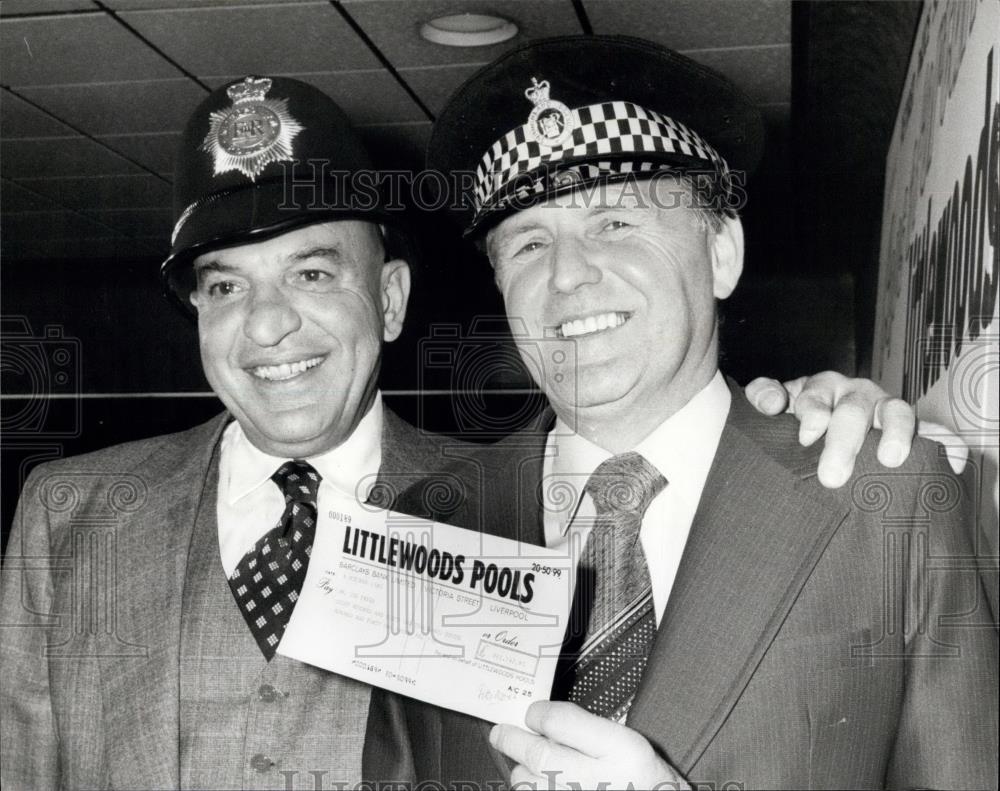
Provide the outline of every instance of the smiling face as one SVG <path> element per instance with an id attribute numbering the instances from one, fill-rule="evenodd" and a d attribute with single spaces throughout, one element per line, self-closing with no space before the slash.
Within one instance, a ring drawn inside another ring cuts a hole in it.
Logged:
<path id="1" fill-rule="evenodd" d="M 742 231 L 738 220 L 726 220 L 720 230 L 711 230 L 699 213 L 676 200 L 685 189 L 674 178 L 608 186 L 588 202 L 578 193 L 568 193 L 508 217 L 487 235 L 488 251 L 510 320 L 522 323 L 528 332 L 517 341 L 526 360 L 535 355 L 532 339 L 555 338 L 545 346 L 566 344 L 568 359 L 575 357 L 575 375 L 559 376 L 544 370 L 539 383 L 559 415 L 583 434 L 612 452 L 632 447 L 706 385 L 717 369 L 717 336 L 714 299 L 726 298 L 735 286 L 742 267 Z"/>
<path id="2" fill-rule="evenodd" d="M 260 449 L 275 456 L 302 458 L 316 455 L 342 444 L 374 402 L 382 342 L 394 340 L 401 332 L 409 289 L 409 269 L 404 261 L 383 262 L 383 250 L 376 226 L 362 221 L 344 220 L 303 227 L 264 241 L 205 253 L 193 261 L 197 286 L 190 299 L 197 309 L 202 364 L 212 388 L 241 425 L 250 440 Z"/>

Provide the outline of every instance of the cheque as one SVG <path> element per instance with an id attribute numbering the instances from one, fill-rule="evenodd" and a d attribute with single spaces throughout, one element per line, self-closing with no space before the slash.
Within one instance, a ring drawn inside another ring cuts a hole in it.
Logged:
<path id="1" fill-rule="evenodd" d="M 494 722 L 523 724 L 525 710 L 532 701 L 548 699 L 572 601 L 574 565 L 565 553 L 392 512 L 360 506 L 350 512 L 330 511 L 319 515 L 319 525 L 302 591 L 277 651 L 287 656 L 380 687 Z"/>

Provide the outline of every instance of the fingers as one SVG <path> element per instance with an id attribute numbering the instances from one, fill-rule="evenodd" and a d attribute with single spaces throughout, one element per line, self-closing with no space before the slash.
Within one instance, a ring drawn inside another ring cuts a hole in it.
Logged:
<path id="1" fill-rule="evenodd" d="M 824 448 L 819 461 L 818 476 L 820 483 L 828 488 L 836 488 L 843 485 L 850 477 L 853 471 L 855 459 L 871 426 L 874 410 L 869 407 L 870 402 L 862 395 L 852 393 L 841 398 L 837 404 L 830 419 Z"/>
<path id="2" fill-rule="evenodd" d="M 809 377 L 802 376 L 795 379 L 789 380 L 782 383 L 785 390 L 789 398 L 790 406 L 793 406 L 795 401 L 801 393 Z"/>
<path id="3" fill-rule="evenodd" d="M 792 395 L 793 412 L 800 421 L 799 440 L 803 446 L 810 446 L 828 430 L 833 407 L 850 387 L 850 380 L 835 371 L 825 371 L 807 378 L 802 377 L 789 383 Z"/>
<path id="4" fill-rule="evenodd" d="M 518 764 L 511 778 L 518 788 L 616 788 L 688 788 L 681 775 L 669 764 L 659 757 L 646 739 L 638 732 L 590 713 L 575 704 L 566 702 L 537 701 L 527 708 L 525 724 L 539 733 L 533 733 L 513 725 L 496 725 L 490 733 L 490 742 Z"/>
<path id="5" fill-rule="evenodd" d="M 969 447 L 962 439 L 940 424 L 922 420 L 918 422 L 917 432 L 919 436 L 936 441 L 944 445 L 947 458 L 950 466 L 956 474 L 960 474 L 964 471 L 969 455 Z"/>
<path id="6" fill-rule="evenodd" d="M 881 464 L 891 468 L 898 467 L 908 456 L 911 448 L 916 419 L 915 410 L 900 398 L 886 398 L 879 401 L 875 408 L 874 419 L 874 426 L 882 430 L 882 435 L 878 448 L 878 458 Z"/>
<path id="7" fill-rule="evenodd" d="M 490 733 L 490 742 L 498 750 L 527 769 L 530 774 L 540 776 L 547 770 L 554 771 L 580 762 L 583 757 L 573 750 L 543 735 L 539 735 L 512 725 L 501 724 L 494 726 Z"/>
<path id="8" fill-rule="evenodd" d="M 758 411 L 764 414 L 773 416 L 782 413 L 788 405 L 788 394 L 784 386 L 776 380 L 764 377 L 757 377 L 746 386 L 745 391 L 748 399 Z"/>
<path id="9" fill-rule="evenodd" d="M 567 702 L 535 701 L 527 710 L 525 721 L 528 727 L 553 740 L 591 757 L 598 758 L 616 751 L 622 739 L 632 732 L 613 721 L 594 715 L 576 704 Z"/>
<path id="10" fill-rule="evenodd" d="M 799 443 L 807 447 L 811 445 L 827 431 L 832 414 L 833 397 L 829 397 L 821 392 L 816 391 L 804 390 L 795 401 L 794 411 L 800 422 L 799 431 Z"/>

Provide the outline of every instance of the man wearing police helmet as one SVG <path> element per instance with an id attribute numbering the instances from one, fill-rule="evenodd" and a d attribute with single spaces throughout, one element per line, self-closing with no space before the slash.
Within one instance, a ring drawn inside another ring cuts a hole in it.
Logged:
<path id="1" fill-rule="evenodd" d="M 439 440 L 406 424 L 382 404 L 377 384 L 382 344 L 400 335 L 409 293 L 409 266 L 393 253 L 394 222 L 370 187 L 371 161 L 340 109 L 324 94 L 292 78 L 249 76 L 217 89 L 195 110 L 182 136 L 175 173 L 175 227 L 162 275 L 171 299 L 197 319 L 203 370 L 227 411 L 200 427 L 38 466 L 27 479 L 6 559 L 26 572 L 4 573 L 0 608 L 6 628 L 0 648 L 3 788 L 312 788 L 413 775 L 409 754 L 395 749 L 400 723 L 391 709 L 371 704 L 371 690 L 364 685 L 288 659 L 275 652 L 306 572 L 312 537 L 327 510 L 366 499 L 384 507 L 420 477 L 442 466 Z M 70 578 L 32 566 L 32 558 L 71 557 L 81 529 L 110 515 L 116 522 L 107 589 L 99 579 L 83 587 L 87 596 L 106 596 L 115 630 L 71 634 L 38 614 L 70 612 L 79 603 Z M 870 413 L 881 394 L 863 383 L 858 397 Z M 842 446 L 865 432 L 865 425 L 839 432 Z M 821 381 L 815 392 L 832 401 L 837 394 Z"/>
<path id="2" fill-rule="evenodd" d="M 465 481 L 488 480 L 484 492 L 469 484 L 448 522 L 555 548 L 581 547 L 573 608 L 550 700 L 531 704 L 524 724 L 496 724 L 395 699 L 411 724 L 410 745 L 419 776 L 453 788 L 792 788 L 988 788 L 997 783 L 997 634 L 975 566 L 970 527 L 974 504 L 933 443 L 918 439 L 898 472 L 877 465 L 878 434 L 867 437 L 848 485 L 828 490 L 816 480 L 817 450 L 800 446 L 795 420 L 762 418 L 719 369 L 716 305 L 735 289 L 743 266 L 743 230 L 733 200 L 734 173 L 752 171 L 763 145 L 759 112 L 726 78 L 676 53 L 638 38 L 591 36 L 540 40 L 509 52 L 471 77 L 451 98 L 436 121 L 428 151 L 429 169 L 477 173 L 464 218 L 466 235 L 484 244 L 510 320 L 527 330 L 515 339 L 531 357 L 530 339 L 546 337 L 554 355 L 561 339 L 573 366 L 542 368 L 538 383 L 554 409 L 540 423 L 481 451 L 448 473 Z M 560 123 L 539 123 L 541 114 L 559 114 Z"/>
<path id="3" fill-rule="evenodd" d="M 172 249 L 161 270 L 171 298 L 197 319 L 204 374 L 228 411 L 200 427 L 38 467 L 27 481 L 8 556 L 72 555 L 73 528 L 52 498 L 64 483 L 76 492 L 75 519 L 100 516 L 116 483 L 131 482 L 135 498 L 119 525 L 116 555 L 117 634 L 129 644 L 108 646 L 93 635 L 76 635 L 59 659 L 46 660 L 45 646 L 64 632 L 42 628 L 5 629 L 3 640 L 3 788 L 309 788 L 361 781 L 371 688 L 274 653 L 306 572 L 319 512 L 367 499 L 382 506 L 423 472 L 441 464 L 437 442 L 383 407 L 377 384 L 382 345 L 401 333 L 410 284 L 408 265 L 386 248 L 395 233 L 375 194 L 355 177 L 372 170 L 367 153 L 340 108 L 316 88 L 290 78 L 249 76 L 217 89 L 197 107 L 183 134 L 175 170 L 175 218 Z M 59 576 L 4 574 L 3 623 L 26 623 L 24 612 L 67 612 L 72 607 L 73 588 Z M 373 710 L 373 734 L 388 732 Z"/>

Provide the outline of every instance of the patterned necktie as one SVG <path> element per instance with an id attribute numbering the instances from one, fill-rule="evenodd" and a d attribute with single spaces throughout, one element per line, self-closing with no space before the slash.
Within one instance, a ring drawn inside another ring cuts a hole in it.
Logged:
<path id="1" fill-rule="evenodd" d="M 649 573 L 639 537 L 642 519 L 649 504 L 668 482 L 641 454 L 630 452 L 609 458 L 596 469 L 585 487 L 596 505 L 596 519 L 579 561 L 575 597 L 562 654 L 556 674 L 552 698 L 569 700 L 600 716 L 623 723 L 628 712 L 646 664 L 656 626 Z"/>
<path id="2" fill-rule="evenodd" d="M 315 533 L 317 514 L 317 498 L 321 476 L 311 465 L 302 461 L 290 461 L 285 463 L 270 477 L 284 494 L 285 508 L 278 524 L 257 541 L 253 548 L 241 559 L 229 580 L 230 586 L 251 631 L 265 658 L 270 661 L 283 634 L 304 582 Z"/>

